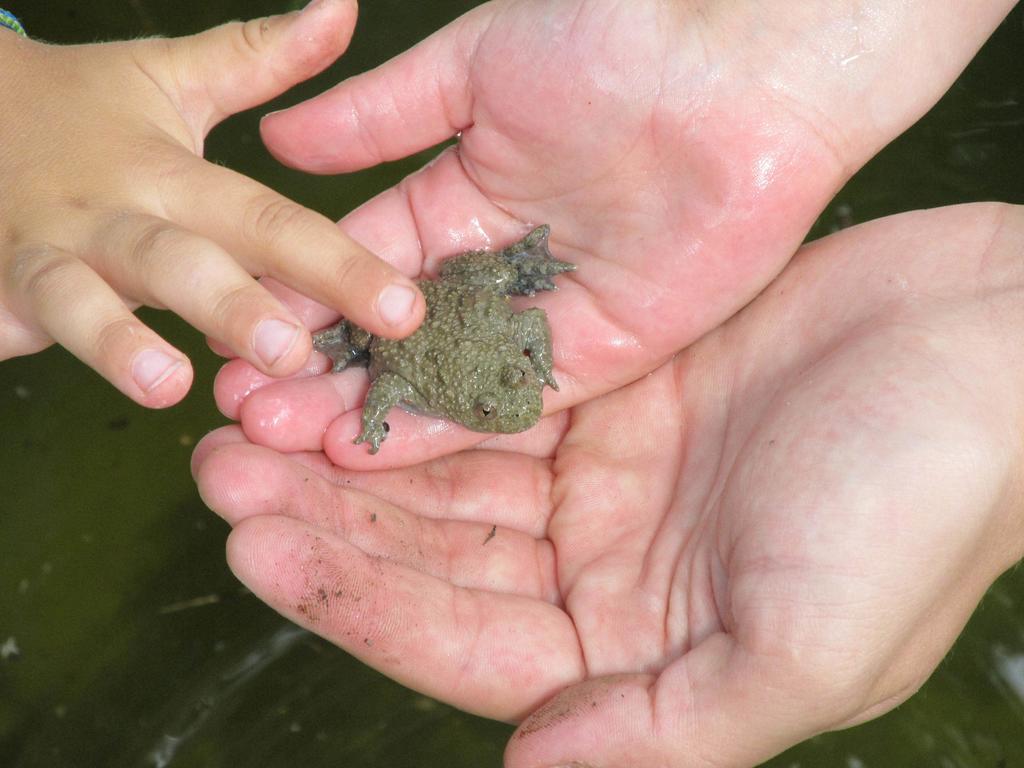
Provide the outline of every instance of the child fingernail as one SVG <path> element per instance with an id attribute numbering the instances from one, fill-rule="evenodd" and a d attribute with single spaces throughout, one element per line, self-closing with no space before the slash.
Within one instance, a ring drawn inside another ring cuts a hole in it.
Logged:
<path id="1" fill-rule="evenodd" d="M 412 312 L 416 299 L 416 293 L 412 288 L 402 284 L 391 284 L 381 292 L 378 304 L 378 311 L 383 321 L 390 326 L 397 326 L 403 324 L 409 317 Z"/>
<path id="2" fill-rule="evenodd" d="M 259 323 L 255 332 L 254 347 L 257 354 L 266 366 L 270 367 L 290 352 L 299 336 L 301 330 L 297 325 L 274 319 L 268 319 Z"/>
<path id="3" fill-rule="evenodd" d="M 182 365 L 182 361 L 156 349 L 144 350 L 138 354 L 132 364 L 131 370 L 133 379 L 139 388 L 145 392 L 151 391 L 162 383 Z"/>

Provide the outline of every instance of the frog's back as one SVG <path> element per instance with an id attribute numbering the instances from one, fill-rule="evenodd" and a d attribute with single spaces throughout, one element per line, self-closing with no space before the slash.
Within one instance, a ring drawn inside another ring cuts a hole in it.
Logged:
<path id="1" fill-rule="evenodd" d="M 426 302 L 426 315 L 420 328 L 404 340 L 375 339 L 371 347 L 370 379 L 385 371 L 398 374 L 425 395 L 436 387 L 447 386 L 451 380 L 465 374 L 473 365 L 471 360 L 463 358 L 460 350 L 472 347 L 478 355 L 481 345 L 493 350 L 494 354 L 507 354 L 506 346 L 511 346 L 509 334 L 513 312 L 508 298 L 490 288 L 480 287 L 457 280 L 425 281 L 418 283 Z"/>
<path id="2" fill-rule="evenodd" d="M 368 362 L 371 384 L 363 411 L 363 429 L 355 442 L 368 442 L 375 453 L 387 434 L 386 414 L 391 407 L 400 404 L 420 412 L 447 418 L 479 432 L 516 433 L 535 424 L 543 412 L 542 390 L 545 385 L 557 389 L 552 370 L 551 338 L 544 311 L 536 308 L 513 314 L 509 295 L 533 296 L 540 291 L 555 290 L 554 277 L 575 267 L 552 258 L 548 246 L 550 229 L 544 224 L 501 251 L 469 251 L 444 261 L 437 281 L 422 280 L 419 284 L 426 300 L 426 317 L 420 328 L 404 341 L 377 338 L 345 320 L 314 335 L 314 347 L 332 359 L 334 371 Z"/>
<path id="3" fill-rule="evenodd" d="M 506 295 L 500 293 L 492 287 L 469 284 L 459 281 L 422 281 L 419 285 L 424 294 L 427 306 L 427 316 L 424 323 L 424 329 L 433 343 L 444 344 L 454 339 L 470 338 L 480 340 L 506 335 L 512 312 L 511 305 Z"/>

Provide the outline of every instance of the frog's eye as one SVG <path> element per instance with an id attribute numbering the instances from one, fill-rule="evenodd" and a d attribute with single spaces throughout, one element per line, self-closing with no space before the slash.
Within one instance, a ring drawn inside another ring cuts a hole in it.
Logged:
<path id="1" fill-rule="evenodd" d="M 510 365 L 503 369 L 501 377 L 502 384 L 507 387 L 522 387 L 527 381 L 527 374 L 526 370 L 518 366 Z"/>
<path id="2" fill-rule="evenodd" d="M 477 401 L 474 407 L 474 413 L 480 418 L 484 420 L 492 420 L 497 417 L 499 409 L 495 401 L 489 398 L 485 398 Z"/>

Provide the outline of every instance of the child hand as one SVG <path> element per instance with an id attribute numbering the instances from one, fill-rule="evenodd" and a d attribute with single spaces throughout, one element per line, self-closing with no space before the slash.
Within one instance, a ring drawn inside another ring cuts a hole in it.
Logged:
<path id="1" fill-rule="evenodd" d="M 352 0 L 317 0 L 302 12 L 224 25 L 191 37 L 75 46 L 46 46 L 0 29 L 0 56 L 6 72 L 0 128 L 0 323 L 0 359 L 34 352 L 59 342 L 139 404 L 161 408 L 182 399 L 193 377 L 188 359 L 131 314 L 141 304 L 169 309 L 267 374 L 281 376 L 295 372 L 310 355 L 310 336 L 298 318 L 252 277 L 267 275 L 340 311 L 374 333 L 393 337 L 410 333 L 422 317 L 423 303 L 413 284 L 342 233 L 333 222 L 286 199 L 253 180 L 202 159 L 203 140 L 213 126 L 231 114 L 264 102 L 328 66 L 348 45 L 357 10 Z"/>

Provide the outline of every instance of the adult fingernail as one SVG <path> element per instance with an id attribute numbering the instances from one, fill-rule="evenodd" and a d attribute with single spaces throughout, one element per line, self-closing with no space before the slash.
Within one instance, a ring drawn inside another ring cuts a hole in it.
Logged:
<path id="1" fill-rule="evenodd" d="M 147 349 L 137 354 L 131 366 L 133 380 L 142 391 L 148 392 L 160 385 L 182 365 L 182 361 L 156 349 Z"/>
<path id="2" fill-rule="evenodd" d="M 272 366 L 289 352 L 295 344 L 301 331 L 299 327 L 293 324 L 274 319 L 268 319 L 260 322 L 255 332 L 254 347 L 257 354 L 267 367 Z"/>
<path id="3" fill-rule="evenodd" d="M 411 288 L 402 284 L 392 284 L 385 288 L 380 295 L 378 305 L 378 311 L 383 321 L 390 326 L 398 326 L 407 321 L 413 309 L 416 299 L 416 292 Z"/>

